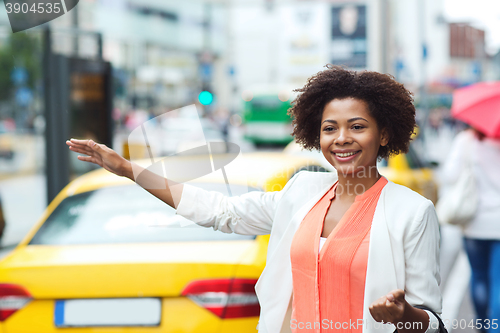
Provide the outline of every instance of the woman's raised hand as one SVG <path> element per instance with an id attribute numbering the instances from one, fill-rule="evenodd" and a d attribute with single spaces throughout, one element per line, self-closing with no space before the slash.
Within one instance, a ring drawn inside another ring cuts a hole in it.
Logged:
<path id="1" fill-rule="evenodd" d="M 105 145 L 96 143 L 92 140 L 82 140 L 73 139 L 65 141 L 70 150 L 78 153 L 88 155 L 86 156 L 78 156 L 78 159 L 82 161 L 94 163 L 115 174 L 121 176 L 129 176 L 128 168 L 129 169 L 130 162 L 121 156 L 113 150 Z"/>

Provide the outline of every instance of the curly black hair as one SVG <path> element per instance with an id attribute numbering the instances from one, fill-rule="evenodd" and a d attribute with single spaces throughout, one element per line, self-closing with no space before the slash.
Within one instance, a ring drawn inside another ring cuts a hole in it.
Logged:
<path id="1" fill-rule="evenodd" d="M 410 141 L 416 125 L 415 116 L 415 108 L 413 102 L 413 94 L 400 83 L 395 80 L 393 76 L 371 71 L 352 71 L 340 66 L 328 64 L 326 69 L 309 78 L 304 87 L 293 90 L 300 93 L 293 101 L 288 113 L 292 118 L 293 132 L 296 142 L 306 149 L 310 150 L 315 149 L 320 150 L 320 131 L 322 115 L 325 105 L 334 99 L 354 98 L 366 102 L 370 113 L 376 121 L 379 129 L 386 129 L 389 139 L 387 146 L 380 146 L 378 153 L 378 158 L 387 158 L 392 155 L 408 152 Z"/>

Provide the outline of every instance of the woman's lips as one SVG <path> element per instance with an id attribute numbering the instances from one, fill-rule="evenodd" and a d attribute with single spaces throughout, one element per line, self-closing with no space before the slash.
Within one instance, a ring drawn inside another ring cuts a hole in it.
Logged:
<path id="1" fill-rule="evenodd" d="M 357 155 L 362 151 L 357 151 L 356 153 L 350 156 L 345 157 L 341 157 L 334 153 L 332 153 L 336 159 L 340 162 L 348 162 L 352 160 L 357 157 Z"/>

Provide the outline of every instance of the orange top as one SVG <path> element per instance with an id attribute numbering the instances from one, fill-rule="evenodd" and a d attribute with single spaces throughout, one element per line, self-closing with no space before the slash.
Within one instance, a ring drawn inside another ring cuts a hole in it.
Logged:
<path id="1" fill-rule="evenodd" d="M 322 233 L 325 218 L 335 193 L 338 182 L 318 201 L 305 217 L 294 236 L 291 248 L 292 275 L 293 279 L 292 324 L 292 332 L 329 332 L 334 330 L 348 332 L 362 332 L 364 291 L 369 244 L 369 237 L 372 220 L 381 191 L 388 181 L 385 177 L 381 177 L 371 188 L 358 196 L 328 237 L 323 247 L 319 250 L 319 240 Z"/>

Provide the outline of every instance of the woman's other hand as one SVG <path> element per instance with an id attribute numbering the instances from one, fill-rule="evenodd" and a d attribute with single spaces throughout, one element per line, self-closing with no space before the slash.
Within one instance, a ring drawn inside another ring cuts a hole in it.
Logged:
<path id="1" fill-rule="evenodd" d="M 103 144 L 99 144 L 91 140 L 84 140 L 73 139 L 65 141 L 70 150 L 78 153 L 88 155 L 86 156 L 78 156 L 78 159 L 82 161 L 94 163 L 115 174 L 121 176 L 125 176 L 130 178 L 130 162 L 115 152 L 115 151 Z"/>
<path id="2" fill-rule="evenodd" d="M 406 306 L 405 293 L 403 289 L 397 289 L 392 291 L 386 295 L 381 297 L 372 303 L 369 308 L 371 314 L 374 319 L 378 322 L 391 323 L 395 323 L 400 322 L 403 318 Z"/>

